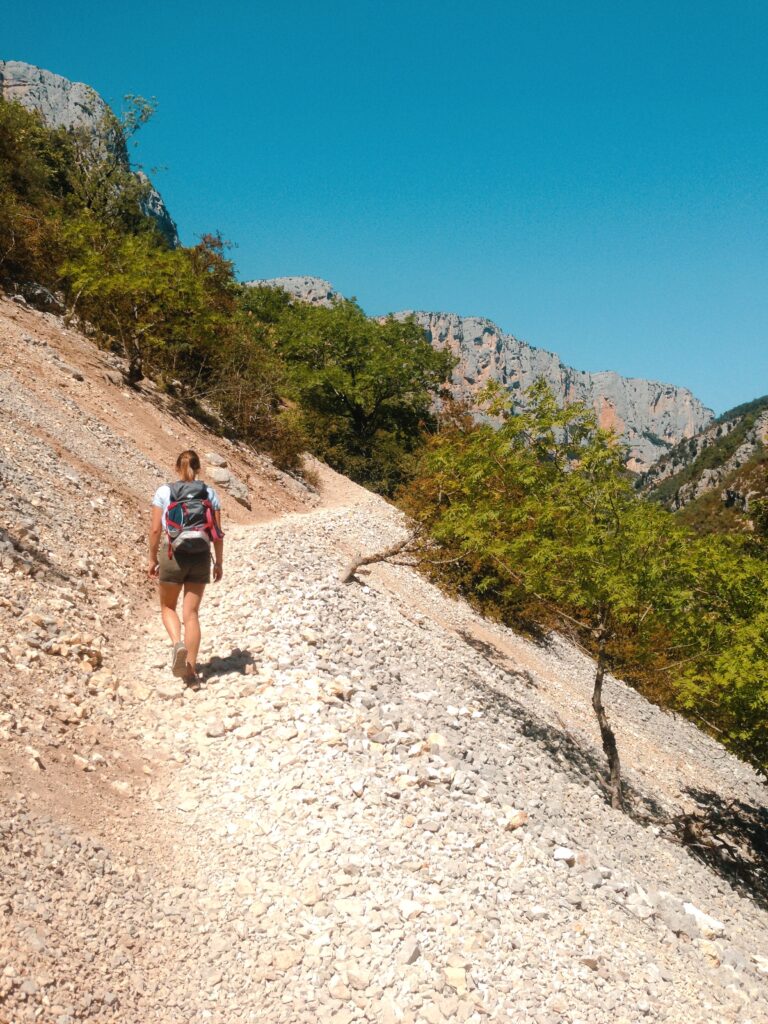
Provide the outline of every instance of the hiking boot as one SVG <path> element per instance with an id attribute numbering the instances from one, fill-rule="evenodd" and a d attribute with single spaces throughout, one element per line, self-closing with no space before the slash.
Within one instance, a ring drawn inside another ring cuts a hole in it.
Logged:
<path id="1" fill-rule="evenodd" d="M 175 677 L 184 677 L 187 671 L 187 648 L 181 641 L 173 645 L 172 652 L 172 672 Z"/>

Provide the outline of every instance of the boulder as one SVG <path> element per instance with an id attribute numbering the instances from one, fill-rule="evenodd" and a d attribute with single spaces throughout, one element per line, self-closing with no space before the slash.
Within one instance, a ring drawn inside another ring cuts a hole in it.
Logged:
<path id="1" fill-rule="evenodd" d="M 236 501 L 245 507 L 250 510 L 251 506 L 249 492 L 247 486 L 238 478 L 232 474 L 230 474 L 228 482 L 226 485 L 228 491 Z"/>

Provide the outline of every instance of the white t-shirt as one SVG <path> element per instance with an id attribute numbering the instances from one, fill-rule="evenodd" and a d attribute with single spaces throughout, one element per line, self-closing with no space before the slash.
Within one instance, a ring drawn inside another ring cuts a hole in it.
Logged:
<path id="1" fill-rule="evenodd" d="M 168 507 L 171 502 L 171 484 L 164 484 L 159 487 L 155 493 L 151 505 L 162 509 L 162 525 L 164 530 L 166 523 L 166 512 Z M 216 492 L 210 485 L 206 485 L 208 499 L 211 503 L 212 511 L 220 511 L 221 507 L 220 500 Z"/>

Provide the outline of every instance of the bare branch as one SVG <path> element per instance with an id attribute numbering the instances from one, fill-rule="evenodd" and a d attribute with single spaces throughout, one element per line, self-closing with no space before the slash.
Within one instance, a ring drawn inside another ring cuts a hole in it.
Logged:
<path id="1" fill-rule="evenodd" d="M 350 583 L 354 578 L 357 572 L 362 566 L 385 561 L 400 553 L 410 546 L 415 540 L 415 534 L 408 534 L 406 538 L 379 552 L 369 555 L 358 554 L 349 565 L 342 575 L 340 581 L 343 585 Z"/>

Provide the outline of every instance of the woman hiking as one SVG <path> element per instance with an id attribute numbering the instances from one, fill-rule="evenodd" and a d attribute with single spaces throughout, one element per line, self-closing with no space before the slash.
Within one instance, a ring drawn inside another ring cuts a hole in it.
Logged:
<path id="1" fill-rule="evenodd" d="M 220 581 L 223 574 L 223 538 L 219 497 L 214 489 L 197 479 L 200 471 L 200 458 L 194 450 L 185 450 L 176 459 L 177 482 L 160 486 L 153 497 L 149 538 L 149 578 L 158 578 L 162 621 L 172 642 L 171 666 L 174 675 L 183 679 L 187 685 L 198 686 L 197 659 L 201 636 L 198 613 L 205 589 L 211 578 L 211 542 L 214 550 L 213 581 Z M 181 624 L 176 609 L 183 588 L 182 613 L 185 639 L 181 639 Z"/>

